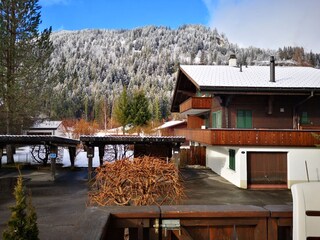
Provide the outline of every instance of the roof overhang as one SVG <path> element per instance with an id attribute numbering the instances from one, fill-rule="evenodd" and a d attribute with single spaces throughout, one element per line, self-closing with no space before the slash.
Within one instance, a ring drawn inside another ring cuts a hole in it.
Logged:
<path id="1" fill-rule="evenodd" d="M 188 110 L 180 113 L 183 115 L 200 115 L 206 113 L 210 111 L 210 109 L 190 109 Z"/>
<path id="2" fill-rule="evenodd" d="M 142 144 L 147 143 L 158 144 L 162 144 L 166 143 L 171 144 L 180 144 L 184 142 L 185 142 L 185 137 L 177 136 L 168 136 L 164 137 L 154 136 L 147 136 L 125 135 L 116 135 L 112 136 L 108 135 L 110 136 L 81 136 L 80 139 L 85 145 L 90 146 L 110 145 L 117 144 L 136 144 L 140 143 Z"/>
<path id="3" fill-rule="evenodd" d="M 48 135 L 0 135 L 0 146 L 4 147 L 5 146 L 10 144 L 15 145 L 26 145 L 24 146 L 31 145 L 47 145 L 62 146 L 75 147 L 81 142 L 78 140 L 67 138 Z"/>

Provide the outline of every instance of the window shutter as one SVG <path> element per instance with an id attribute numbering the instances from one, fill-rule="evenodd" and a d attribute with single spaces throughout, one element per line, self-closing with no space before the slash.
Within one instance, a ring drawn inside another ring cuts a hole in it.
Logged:
<path id="1" fill-rule="evenodd" d="M 229 168 L 235 171 L 235 150 L 233 149 L 229 149 Z"/>

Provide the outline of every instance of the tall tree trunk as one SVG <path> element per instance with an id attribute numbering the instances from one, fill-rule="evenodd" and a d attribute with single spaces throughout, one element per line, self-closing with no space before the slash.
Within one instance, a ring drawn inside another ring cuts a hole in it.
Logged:
<path id="1" fill-rule="evenodd" d="M 8 145 L 6 145 L 7 164 L 14 164 L 14 154 L 13 156 L 14 152 L 14 146 L 10 144 Z M 10 134 L 11 133 L 10 120 L 10 112 L 11 111 L 7 110 L 7 114 L 6 118 L 7 116 L 6 122 L 7 120 L 7 127 L 6 125 L 7 129 L 7 134 Z"/>
<path id="2" fill-rule="evenodd" d="M 0 169 L 2 166 L 2 160 L 3 152 L 3 148 L 1 145 L 0 150 Z"/>
<path id="3" fill-rule="evenodd" d="M 6 145 L 7 164 L 14 164 L 14 154 L 13 156 L 14 152 L 13 149 L 14 147 L 10 144 L 8 145 Z M 11 134 L 11 124 L 10 117 L 11 119 L 10 113 L 10 109 L 7 109 L 6 123 L 7 127 L 6 125 L 7 130 L 6 132 L 7 134 Z M 8 106 L 10 104 L 9 102 Z"/>
<path id="4" fill-rule="evenodd" d="M 7 145 L 6 148 L 7 160 L 7 164 L 14 164 L 14 155 L 13 157 L 14 151 L 14 146 L 12 145 Z"/>

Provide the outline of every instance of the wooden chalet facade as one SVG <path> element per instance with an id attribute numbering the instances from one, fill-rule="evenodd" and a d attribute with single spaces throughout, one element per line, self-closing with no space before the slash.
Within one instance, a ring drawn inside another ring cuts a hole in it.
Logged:
<path id="1" fill-rule="evenodd" d="M 175 135 L 184 136 L 190 141 L 192 146 L 206 146 L 206 165 L 234 184 L 242 188 L 255 187 L 267 188 L 271 187 L 288 188 L 296 182 L 311 181 L 319 181 L 320 157 L 320 149 L 315 146 L 320 143 L 313 134 L 320 134 L 320 70 L 307 67 L 276 67 L 272 57 L 269 66 L 253 66 L 243 67 L 221 66 L 186 65 L 180 66 L 172 104 L 171 112 L 179 112 L 187 117 L 187 128 L 175 130 Z"/>

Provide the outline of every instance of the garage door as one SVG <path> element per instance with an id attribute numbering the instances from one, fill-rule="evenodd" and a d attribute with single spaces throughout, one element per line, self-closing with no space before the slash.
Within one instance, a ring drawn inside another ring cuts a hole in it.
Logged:
<path id="1" fill-rule="evenodd" d="M 287 185 L 287 153 L 281 152 L 247 152 L 247 161 L 248 185 L 260 184 L 267 185 L 273 185 L 277 184 L 282 185 Z"/>

